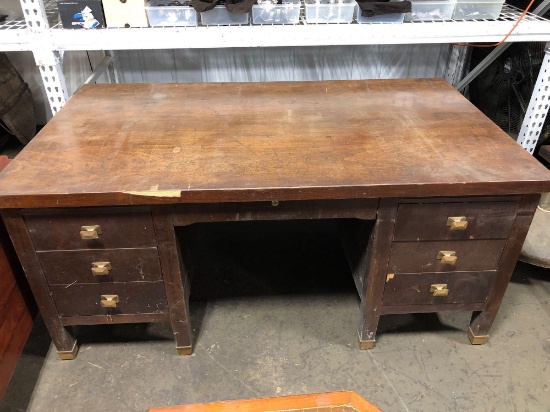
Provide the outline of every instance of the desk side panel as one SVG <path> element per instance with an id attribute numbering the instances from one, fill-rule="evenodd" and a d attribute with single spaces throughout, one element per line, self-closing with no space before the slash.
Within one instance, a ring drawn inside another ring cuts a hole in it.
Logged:
<path id="1" fill-rule="evenodd" d="M 49 288 L 45 277 L 40 266 L 34 247 L 25 223 L 18 210 L 2 210 L 1 214 L 29 283 L 47 328 L 58 351 L 59 352 L 75 354 L 76 341 L 64 327 L 61 321 L 55 304 L 49 292 Z"/>

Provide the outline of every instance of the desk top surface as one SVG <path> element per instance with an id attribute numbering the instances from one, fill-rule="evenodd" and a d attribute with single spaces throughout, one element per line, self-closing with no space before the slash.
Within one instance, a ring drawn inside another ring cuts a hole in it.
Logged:
<path id="1" fill-rule="evenodd" d="M 89 85 L 82 87 L 7 168 L 0 176 L 0 208 L 243 201 L 358 198 L 364 197 L 493 195 L 550 191 L 550 173 L 441 78 L 391 80 L 258 83 L 154 84 Z"/>

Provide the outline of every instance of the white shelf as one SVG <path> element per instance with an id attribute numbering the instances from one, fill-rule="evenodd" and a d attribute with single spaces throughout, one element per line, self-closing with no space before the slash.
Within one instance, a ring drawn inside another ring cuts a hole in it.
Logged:
<path id="1" fill-rule="evenodd" d="M 0 51 L 21 51 L 30 50 L 29 39 L 29 33 L 27 29 L 27 26 L 24 20 L 7 20 L 7 21 L 0 23 Z"/>
<path id="2" fill-rule="evenodd" d="M 60 24 L 55 0 L 20 0 L 26 20 L 13 20 L 0 23 L 0 51 L 32 51 L 41 76 L 52 112 L 57 113 L 69 97 L 66 88 L 63 70 L 63 51 L 98 50 L 112 51 L 117 50 L 209 48 L 300 46 L 326 46 L 387 44 L 466 43 L 478 42 L 493 43 L 501 41 L 509 32 L 522 14 L 522 10 L 505 4 L 497 20 L 407 22 L 400 24 L 307 24 L 302 15 L 299 25 L 257 26 L 252 25 L 236 26 L 125 28 L 118 29 L 110 28 L 94 30 L 64 30 Z M 547 42 L 550 46 L 550 21 L 528 13 L 511 35 L 507 38 L 505 42 Z M 522 145 L 532 152 L 540 133 L 537 123 L 526 118 L 522 127 Z M 529 112 L 534 118 L 547 116 L 547 109 L 537 102 L 542 86 L 533 95 L 529 104 Z M 544 62 L 544 72 L 550 69 L 550 51 L 547 51 Z M 537 84 L 544 80 L 542 68 Z M 546 9 L 550 0 L 544 0 L 542 7 Z M 112 71 L 116 79 L 116 70 Z"/>
<path id="3" fill-rule="evenodd" d="M 393 44 L 446 43 L 475 42 L 497 42 L 503 39 L 520 16 L 521 11 L 506 4 L 498 20 L 406 22 L 402 24 L 308 24 L 302 19 L 298 25 L 242 26 L 172 27 L 103 29 L 95 30 L 64 30 L 57 20 L 57 13 L 53 2 L 46 2 L 45 6 L 51 28 L 41 31 L 29 31 L 23 21 L 14 21 L 0 24 L 0 50 L 34 50 L 39 45 L 47 45 L 53 50 L 112 50 L 252 47 L 346 45 Z M 550 21 L 528 13 L 506 42 L 529 41 L 550 41 Z"/>
<path id="4" fill-rule="evenodd" d="M 498 42 L 508 33 L 521 14 L 519 10 L 506 5 L 498 20 L 420 22 L 397 24 L 307 24 L 303 19 L 298 25 L 277 25 L 259 26 L 255 25 L 237 26 L 175 27 L 115 29 L 107 29 L 94 31 L 74 30 L 69 37 L 66 30 L 52 29 L 50 33 L 55 48 L 61 50 L 90 50 L 206 48 L 247 47 L 304 46 L 339 45 L 397 44 L 477 42 Z M 534 15 L 527 15 L 507 41 L 550 41 L 550 22 Z"/>

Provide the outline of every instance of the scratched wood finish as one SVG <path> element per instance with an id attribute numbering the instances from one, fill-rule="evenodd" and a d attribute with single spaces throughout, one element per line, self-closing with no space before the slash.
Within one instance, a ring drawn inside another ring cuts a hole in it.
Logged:
<path id="1" fill-rule="evenodd" d="M 383 298 L 383 305 L 423 305 L 468 303 L 485 302 L 489 290 L 492 285 L 497 271 L 489 271 L 487 272 L 467 272 L 445 273 L 415 273 L 397 274 L 386 280 Z M 449 292 L 447 296 L 434 296 L 430 291 L 431 284 L 447 284 Z"/>
<path id="2" fill-rule="evenodd" d="M 40 263 L 49 284 L 97 283 L 116 282 L 139 282 L 162 281 L 162 275 L 159 262 L 157 248 L 147 248 L 145 249 L 87 250 L 36 252 Z M 91 270 L 93 262 L 108 262 L 112 265 L 108 275 L 94 275 Z"/>
<path id="3" fill-rule="evenodd" d="M 367 267 L 367 250 L 369 241 L 374 225 L 374 221 L 367 221 L 352 219 L 346 219 L 338 222 L 338 230 L 341 242 L 359 295 L 362 296 L 363 292 L 364 280 Z"/>
<path id="4" fill-rule="evenodd" d="M 471 333 L 475 336 L 488 336 L 491 327 L 496 316 L 508 285 L 535 212 L 540 199 L 540 195 L 524 195 L 521 201 L 515 222 L 503 253 L 496 279 L 492 286 L 487 299 L 486 304 L 482 311 L 477 311 L 473 313 L 470 328 Z"/>
<path id="5" fill-rule="evenodd" d="M 369 241 L 363 243 L 365 247 L 358 262 L 364 262 L 365 271 L 363 275 L 362 290 L 360 294 L 361 301 L 360 308 L 360 319 L 358 331 L 361 348 L 373 348 L 380 316 L 382 312 L 382 300 L 388 268 L 390 254 L 398 204 L 397 199 L 381 199 L 377 220 L 371 233 L 362 232 L 362 236 L 369 237 Z M 363 268 L 361 263 L 358 268 Z"/>
<path id="6" fill-rule="evenodd" d="M 36 250 L 62 250 L 85 249 L 131 248 L 136 248 L 156 246 L 154 231 L 150 212 L 144 210 L 127 208 L 107 208 L 103 209 L 91 208 L 93 209 L 31 210 L 24 211 L 25 220 Z M 81 226 L 100 225 L 102 232 L 98 239 L 83 240 L 80 236 Z"/>
<path id="7" fill-rule="evenodd" d="M 77 316 L 65 317 L 60 318 L 63 325 L 67 326 L 76 325 L 86 325 L 109 324 L 136 323 L 170 322 L 168 313 L 146 313 L 144 314 L 120 314 L 98 315 Z"/>
<path id="8" fill-rule="evenodd" d="M 191 353 L 192 341 L 191 321 L 189 311 L 190 282 L 188 261 L 184 261 L 183 257 L 190 252 L 181 248 L 189 248 L 185 241 L 180 247 L 180 241 L 176 235 L 173 222 L 172 207 L 157 206 L 152 209 L 155 231 L 158 243 L 158 248 L 166 295 L 168 303 L 171 324 L 177 348 L 185 350 L 187 355 Z"/>
<path id="9" fill-rule="evenodd" d="M 394 305 L 385 305 L 380 307 L 381 315 L 392 314 L 424 313 L 432 313 L 446 311 L 479 311 L 485 306 L 485 302 L 475 302 L 473 303 L 458 303 L 440 304 L 436 303 L 428 304 L 402 305 L 404 304 Z"/>
<path id="10" fill-rule="evenodd" d="M 339 199 L 337 200 L 306 201 L 260 202 L 225 203 L 211 204 L 191 204 L 177 205 L 173 207 L 174 217 L 174 226 L 185 226 L 192 223 L 207 222 L 236 221 L 265 220 L 323 219 L 342 218 L 375 219 L 377 213 L 378 199 Z"/>
<path id="11" fill-rule="evenodd" d="M 3 210 L 1 214 L 23 268 L 32 291 L 45 324 L 56 347 L 59 352 L 70 352 L 74 350 L 77 342 L 74 338 L 64 326 L 61 321 L 56 307 L 51 295 L 45 278 L 41 268 L 29 234 L 24 221 L 18 210 Z"/>
<path id="12" fill-rule="evenodd" d="M 506 240 L 470 240 L 468 241 L 439 241 L 417 242 L 395 242 L 392 247 L 388 273 L 438 272 L 474 271 L 497 270 L 503 250 L 506 244 Z M 443 264 L 437 259 L 438 251 L 455 251 L 458 258 L 454 265 Z"/>
<path id="13" fill-rule="evenodd" d="M 550 173 L 443 79 L 393 79 L 385 80 L 303 82 L 179 84 L 116 84 L 83 86 L 6 169 L 0 179 L 0 208 L 39 207 L 203 202 L 207 203 L 244 201 L 483 195 L 535 193 L 550 191 Z"/>
<path id="14" fill-rule="evenodd" d="M 73 316 L 124 314 L 163 313 L 167 312 L 167 302 L 163 282 L 127 282 L 122 283 L 83 284 L 65 285 L 50 285 L 51 293 L 60 316 L 64 317 Z M 118 295 L 120 300 L 115 308 L 105 308 L 100 306 L 101 295 Z"/>
<path id="15" fill-rule="evenodd" d="M 505 239 L 509 236 L 518 208 L 519 202 L 483 202 L 475 203 L 471 203 L 412 204 L 399 205 L 394 240 L 399 241 L 450 240 L 483 239 Z M 468 224 L 466 230 L 451 230 L 447 223 L 448 217 L 461 217 L 466 217 Z"/>

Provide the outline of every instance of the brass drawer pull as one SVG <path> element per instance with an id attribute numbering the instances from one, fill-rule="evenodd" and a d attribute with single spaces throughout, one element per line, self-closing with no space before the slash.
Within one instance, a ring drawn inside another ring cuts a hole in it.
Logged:
<path id="1" fill-rule="evenodd" d="M 93 261 L 91 270 L 93 275 L 96 276 L 108 275 L 112 267 L 110 263 L 111 262 L 94 262 Z"/>
<path id="2" fill-rule="evenodd" d="M 437 256 L 437 260 L 440 260 L 441 264 L 445 264 L 454 265 L 456 262 L 458 258 L 455 251 L 439 251 Z"/>
<path id="3" fill-rule="evenodd" d="M 468 223 L 467 218 L 464 216 L 458 216 L 456 217 L 448 217 L 447 224 L 451 231 L 460 230 L 460 231 L 465 230 L 467 229 Z"/>
<path id="4" fill-rule="evenodd" d="M 447 296 L 449 292 L 449 290 L 447 284 L 432 284 L 430 288 L 430 293 L 433 293 L 433 296 Z"/>
<path id="5" fill-rule="evenodd" d="M 89 226 L 82 226 L 81 228 L 80 235 L 83 240 L 98 239 L 100 234 L 102 234 L 101 227 L 98 225 L 93 225 Z"/>
<path id="6" fill-rule="evenodd" d="M 101 295 L 101 299 L 100 301 L 101 307 L 110 308 L 114 308 L 116 307 L 118 302 L 119 302 L 119 296 L 117 295 Z"/>

